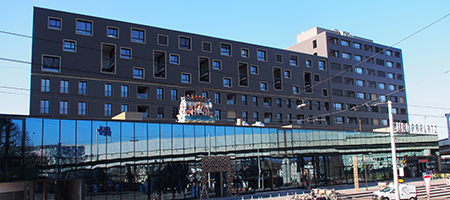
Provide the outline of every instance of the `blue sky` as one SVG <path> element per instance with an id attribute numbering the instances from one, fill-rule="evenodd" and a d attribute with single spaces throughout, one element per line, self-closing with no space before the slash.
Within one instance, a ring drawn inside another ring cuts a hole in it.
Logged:
<path id="1" fill-rule="evenodd" d="M 0 30 L 32 36 L 32 24 L 33 6 L 65 11 L 176 30 L 284 49 L 296 43 L 296 35 L 317 26 L 329 29 L 337 29 L 347 31 L 354 35 L 374 40 L 374 42 L 390 46 L 437 20 L 450 13 L 450 1 L 340 1 L 241 1 L 120 1 L 83 1 L 22 1 L 2 0 L 0 4 Z M 433 124 L 438 125 L 439 139 L 448 137 L 444 113 L 450 113 L 450 90 L 445 86 L 450 84 L 450 73 L 442 74 L 450 69 L 448 61 L 450 42 L 450 17 L 448 17 L 400 43 L 394 46 L 402 49 L 410 117 L 410 123 Z M 17 114 L 28 114 L 29 105 L 30 65 L 0 60 L 0 113 Z M 27 61 L 31 61 L 31 39 L 0 33 L 0 57 Z"/>

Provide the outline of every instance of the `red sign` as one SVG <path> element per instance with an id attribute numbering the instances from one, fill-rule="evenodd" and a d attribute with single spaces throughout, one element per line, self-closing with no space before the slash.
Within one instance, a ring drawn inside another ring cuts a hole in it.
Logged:
<path id="1" fill-rule="evenodd" d="M 429 160 L 430 159 L 419 159 L 419 163 L 427 163 Z"/>

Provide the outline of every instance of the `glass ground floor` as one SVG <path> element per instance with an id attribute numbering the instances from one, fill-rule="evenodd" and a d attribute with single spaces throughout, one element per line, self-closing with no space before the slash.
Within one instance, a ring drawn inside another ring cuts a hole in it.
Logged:
<path id="1" fill-rule="evenodd" d="M 0 120 L 1 134 L 1 155 L 0 160 L 1 182 L 7 182 L 23 180 L 34 180 L 33 199 L 58 199 L 66 190 L 55 190 L 58 180 L 68 179 L 81 180 L 83 190 L 80 196 L 86 199 L 181 199 L 197 198 L 205 194 L 211 197 L 224 196 L 266 190 L 278 190 L 287 188 L 318 187 L 339 184 L 353 183 L 355 167 L 358 172 L 357 179 L 372 181 L 392 179 L 390 138 L 388 133 L 356 132 L 232 126 L 109 121 L 54 119 L 2 116 Z M 431 134 L 396 134 L 397 162 L 403 176 L 412 177 L 438 170 L 438 136 Z M 229 165 L 229 170 L 213 170 L 214 168 L 205 168 L 204 159 L 208 157 L 226 157 L 225 161 L 211 166 Z"/>

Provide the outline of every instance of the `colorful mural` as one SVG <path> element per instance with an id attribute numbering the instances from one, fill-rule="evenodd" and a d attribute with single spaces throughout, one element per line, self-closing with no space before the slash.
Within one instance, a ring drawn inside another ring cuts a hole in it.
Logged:
<path id="1" fill-rule="evenodd" d="M 214 114 L 212 110 L 212 104 L 209 99 L 202 96 L 191 96 L 187 95 L 187 96 L 181 98 L 181 100 L 179 108 L 179 112 L 177 116 L 177 122 L 180 123 L 214 123 Z"/>

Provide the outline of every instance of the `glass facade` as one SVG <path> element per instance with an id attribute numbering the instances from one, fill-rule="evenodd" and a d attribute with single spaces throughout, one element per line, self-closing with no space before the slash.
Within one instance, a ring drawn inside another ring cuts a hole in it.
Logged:
<path id="1" fill-rule="evenodd" d="M 390 138 L 388 133 L 370 133 L 239 126 L 192 124 L 171 124 L 123 121 L 107 121 L 29 118 L 18 117 L 14 118 L 0 117 L 2 131 L 1 156 L 7 159 L 1 159 L 2 174 L 8 174 L 2 181 L 83 178 L 86 190 L 86 199 L 105 199 L 118 196 L 124 199 L 138 199 L 159 198 L 181 199 L 198 197 L 203 189 L 206 189 L 210 197 L 226 195 L 220 190 L 221 173 L 210 173 L 210 181 L 208 187 L 201 185 L 202 156 L 231 156 L 231 175 L 233 182 L 231 186 L 232 193 L 239 193 L 311 186 L 316 187 L 331 183 L 335 180 L 350 184 L 353 179 L 352 157 L 357 155 L 358 167 L 367 166 L 369 180 L 388 179 L 391 175 Z M 398 162 L 405 170 L 405 176 L 420 176 L 423 171 L 438 169 L 436 152 L 438 152 L 438 136 L 431 134 L 397 134 L 396 138 Z"/>

